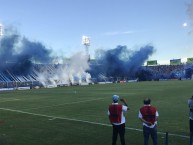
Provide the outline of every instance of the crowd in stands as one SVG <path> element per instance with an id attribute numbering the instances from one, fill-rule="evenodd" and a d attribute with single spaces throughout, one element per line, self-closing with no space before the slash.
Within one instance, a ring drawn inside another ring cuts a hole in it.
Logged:
<path id="1" fill-rule="evenodd" d="M 37 64 L 39 65 L 34 65 L 32 71 L 28 74 L 25 76 L 16 76 L 10 73 L 5 74 L 5 73 L 0 72 L 0 88 L 5 88 L 18 87 L 29 86 L 38 85 L 42 84 L 37 80 L 38 73 L 44 72 L 45 71 L 51 74 L 56 73 L 54 72 L 60 68 L 60 66 L 52 64 L 48 65 L 42 64 Z M 152 79 L 143 79 L 146 80 L 150 80 L 169 79 L 178 79 L 185 78 L 187 69 L 186 70 L 185 64 L 181 64 L 179 65 L 150 65 L 144 66 L 142 67 L 146 69 L 146 71 L 142 71 L 142 73 L 146 73 L 146 75 L 154 75 L 150 78 Z M 111 78 L 110 81 L 114 80 L 116 78 Z M 190 72 L 192 73 L 188 76 L 192 76 L 193 71 Z M 8 81 L 8 78 L 13 78 L 13 80 L 9 79 Z M 9 75 L 11 76 L 6 76 Z M 23 78 L 25 79 L 20 79 Z"/>
<path id="2" fill-rule="evenodd" d="M 148 66 L 144 66 L 147 68 L 153 71 L 156 76 L 169 78 L 172 77 L 184 77 L 185 73 L 185 69 L 183 64 L 179 64 L 181 65 L 160 65 Z"/>
<path id="3" fill-rule="evenodd" d="M 184 71 L 184 65 L 158 65 L 154 66 L 145 66 L 155 71 L 156 72 L 164 74 L 169 74 L 174 71 Z"/>

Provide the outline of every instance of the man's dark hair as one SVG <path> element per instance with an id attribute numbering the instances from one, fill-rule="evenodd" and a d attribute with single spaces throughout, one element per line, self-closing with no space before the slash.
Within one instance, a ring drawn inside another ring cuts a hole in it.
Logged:
<path id="1" fill-rule="evenodd" d="M 151 99 L 149 98 L 145 98 L 144 101 L 144 105 L 149 105 L 151 103 Z"/>
<path id="2" fill-rule="evenodd" d="M 113 103 L 118 103 L 118 100 L 113 100 Z"/>

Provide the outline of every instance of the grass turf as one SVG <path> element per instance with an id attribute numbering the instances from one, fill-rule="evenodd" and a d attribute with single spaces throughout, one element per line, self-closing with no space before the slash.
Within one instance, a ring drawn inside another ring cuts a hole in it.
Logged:
<path id="1" fill-rule="evenodd" d="M 191 95 L 193 91 L 193 81 L 161 81 L 159 82 L 140 82 L 134 83 L 112 84 L 101 85 L 79 86 L 63 87 L 48 89 L 43 89 L 19 91 L 0 92 L 0 117 L 1 121 L 0 128 L 0 144 L 7 145 L 100 145 L 104 145 L 111 144 L 111 136 L 112 130 L 107 115 L 108 106 L 111 102 L 111 97 L 114 93 L 127 100 L 130 110 L 125 114 L 127 122 L 126 123 L 127 128 L 125 137 L 127 144 L 138 145 L 143 144 L 143 139 L 142 132 L 134 129 L 142 129 L 142 125 L 138 118 L 138 113 L 139 109 L 143 104 L 143 99 L 146 97 L 150 97 L 152 101 L 152 105 L 156 106 L 159 112 L 158 131 L 164 133 L 169 131 L 169 145 L 180 145 L 189 143 L 188 114 L 187 100 Z M 158 134 L 159 145 L 163 145 L 165 136 L 164 134 Z M 118 140 L 116 145 L 120 145 L 119 140 Z M 152 144 L 150 139 L 150 145 Z"/>

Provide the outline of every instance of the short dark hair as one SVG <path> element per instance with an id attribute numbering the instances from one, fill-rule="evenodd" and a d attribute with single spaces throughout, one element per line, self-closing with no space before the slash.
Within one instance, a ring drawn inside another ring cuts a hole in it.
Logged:
<path id="1" fill-rule="evenodd" d="M 119 101 L 117 100 L 113 100 L 113 103 L 117 103 Z"/>
<path id="2" fill-rule="evenodd" d="M 151 99 L 149 98 L 145 98 L 144 100 L 144 104 L 147 105 L 149 105 L 151 103 Z"/>

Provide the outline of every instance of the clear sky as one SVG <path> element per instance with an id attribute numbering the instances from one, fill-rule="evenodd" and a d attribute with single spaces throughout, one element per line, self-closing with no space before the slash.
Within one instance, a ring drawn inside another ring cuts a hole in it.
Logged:
<path id="1" fill-rule="evenodd" d="M 91 41 L 89 49 L 91 56 L 93 56 L 95 49 L 111 49 L 116 48 L 117 45 L 126 45 L 129 49 L 136 50 L 145 45 L 150 44 L 155 47 L 156 51 L 149 59 L 150 60 L 156 59 L 157 61 L 175 59 L 190 57 L 193 57 L 193 0 L 0 0 L 0 22 L 4 25 L 11 25 L 17 28 L 21 35 L 22 35 L 33 41 L 40 41 L 49 48 L 53 49 L 57 55 L 69 56 L 76 52 L 85 49 L 81 42 L 83 35 L 89 36 Z"/>

